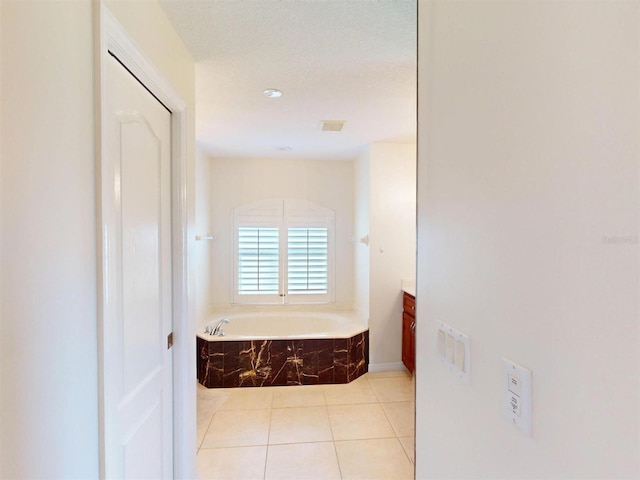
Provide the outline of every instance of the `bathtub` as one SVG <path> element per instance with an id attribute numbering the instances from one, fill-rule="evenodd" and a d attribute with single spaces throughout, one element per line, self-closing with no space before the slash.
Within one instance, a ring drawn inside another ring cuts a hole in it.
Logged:
<path id="1" fill-rule="evenodd" d="M 354 312 L 268 312 L 264 313 L 254 312 L 256 313 L 217 314 L 203 326 L 198 329 L 198 336 L 204 340 L 227 341 L 255 339 L 277 340 L 327 338 L 348 338 L 366 330 L 366 327 Z M 229 319 L 229 323 L 222 326 L 225 333 L 222 337 L 210 335 L 204 332 L 207 326 L 214 326 L 223 318 Z"/>
<path id="2" fill-rule="evenodd" d="M 368 371 L 369 339 L 367 326 L 352 312 L 287 312 L 243 313 L 215 315 L 205 324 L 198 328 L 197 339 L 198 362 L 197 369 L 199 382 L 207 388 L 258 386 L 304 385 L 319 384 L 348 383 Z M 223 317 L 229 319 L 229 323 L 222 326 L 226 336 L 214 336 L 204 332 L 208 325 L 215 326 Z"/>

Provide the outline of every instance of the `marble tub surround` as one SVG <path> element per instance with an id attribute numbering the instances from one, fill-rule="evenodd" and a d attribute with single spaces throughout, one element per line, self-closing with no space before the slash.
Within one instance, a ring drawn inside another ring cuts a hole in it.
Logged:
<path id="1" fill-rule="evenodd" d="M 197 367 L 198 381 L 204 386 L 210 388 L 219 388 L 300 385 L 339 384 L 347 383 L 361 376 L 368 371 L 369 348 L 369 334 L 368 330 L 347 338 L 329 338 L 278 340 L 206 340 L 198 335 L 197 340 L 198 363 Z"/>
<path id="2" fill-rule="evenodd" d="M 414 423 L 413 378 L 404 371 L 392 372 L 369 372 L 348 384 L 279 387 L 264 389 L 232 388 L 228 389 L 208 389 L 198 384 L 198 475 L 200 479 L 326 479 L 413 480 Z"/>

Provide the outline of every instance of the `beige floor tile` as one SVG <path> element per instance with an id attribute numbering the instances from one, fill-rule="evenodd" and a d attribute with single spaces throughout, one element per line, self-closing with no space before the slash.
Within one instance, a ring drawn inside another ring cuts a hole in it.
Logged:
<path id="1" fill-rule="evenodd" d="M 197 409 L 207 410 L 213 413 L 219 409 L 231 395 L 231 391 L 228 389 L 209 389 L 197 383 Z"/>
<path id="2" fill-rule="evenodd" d="M 410 374 L 405 370 L 399 370 L 395 371 L 389 371 L 369 372 L 364 376 L 369 379 L 382 378 L 402 377 L 403 378 L 411 378 L 411 374 Z"/>
<path id="3" fill-rule="evenodd" d="M 199 448 L 208 428 L 214 413 L 216 409 L 214 405 L 205 405 L 200 401 L 198 401 L 197 412 L 197 444 Z"/>
<path id="4" fill-rule="evenodd" d="M 230 394 L 232 389 L 218 388 L 208 388 L 204 386 L 198 382 L 196 382 L 197 396 L 205 398 L 210 397 L 219 396 L 226 397 Z"/>
<path id="5" fill-rule="evenodd" d="M 299 407 L 295 408 L 272 409 L 269 445 L 277 444 L 310 442 L 331 441 L 332 439 L 331 429 L 327 412 L 326 407 Z"/>
<path id="6" fill-rule="evenodd" d="M 299 386 L 279 387 L 274 389 L 273 408 L 303 407 L 312 406 L 322 406 L 326 404 L 323 386 L 309 385 L 307 386 Z"/>
<path id="7" fill-rule="evenodd" d="M 391 403 L 382 403 L 381 405 L 390 423 L 398 437 L 406 437 L 413 436 L 415 431 L 414 408 L 414 402 L 393 402 Z"/>
<path id="8" fill-rule="evenodd" d="M 334 440 L 364 439 L 394 437 L 396 436 L 382 408 L 379 404 L 360 404 L 356 405 L 344 405 L 328 406 L 329 416 Z"/>
<path id="9" fill-rule="evenodd" d="M 368 383 L 368 373 L 366 373 L 346 384 L 335 384 L 338 385 L 355 385 L 364 383 Z"/>
<path id="10" fill-rule="evenodd" d="M 340 441 L 335 442 L 337 454 L 343 480 L 361 479 L 366 480 L 408 480 L 413 479 L 413 467 L 397 438 L 383 439 Z"/>
<path id="11" fill-rule="evenodd" d="M 406 376 L 404 377 L 399 377 L 379 378 L 369 379 L 369 383 L 380 402 L 393 402 L 414 401 L 414 389 L 411 377 Z"/>
<path id="12" fill-rule="evenodd" d="M 266 445 L 268 440 L 271 410 L 267 409 L 261 410 L 219 411 L 213 416 L 210 425 L 202 443 L 201 448 L 232 447 Z"/>
<path id="13" fill-rule="evenodd" d="M 401 444 L 411 463 L 415 463 L 415 439 L 412 435 L 412 437 L 406 437 L 398 438 Z"/>
<path id="14" fill-rule="evenodd" d="M 197 393 L 197 445 L 200 446 L 214 413 L 219 410 L 229 396 L 230 392 L 225 392 L 218 389 L 208 389 L 198 384 Z"/>
<path id="15" fill-rule="evenodd" d="M 265 468 L 267 448 L 266 446 L 257 446 L 253 447 L 218 448 L 214 449 L 201 449 L 197 457 L 197 472 L 200 480 L 258 480 L 263 478 Z"/>
<path id="16" fill-rule="evenodd" d="M 317 443 L 301 443 L 282 445 L 270 445 L 268 448 L 265 480 L 283 480 L 287 479 L 294 480 L 340 480 L 341 477 L 336 454 L 333 442 L 321 442 Z"/>
<path id="17" fill-rule="evenodd" d="M 201 479 L 234 479 L 261 480 L 266 473 L 268 479 L 289 478 L 305 480 L 314 478 L 384 480 L 412 479 L 414 458 L 414 380 L 405 371 L 368 373 L 348 384 L 339 385 L 220 389 L 207 389 L 198 384 L 197 390 L 198 412 L 198 441 L 202 443 L 198 455 L 198 474 Z"/>
<path id="18" fill-rule="evenodd" d="M 327 405 L 355 404 L 366 403 L 377 403 L 378 401 L 376 396 L 370 386 L 368 381 L 359 381 L 357 380 L 351 383 L 342 385 L 328 385 L 324 386 L 324 391 Z"/>
<path id="19" fill-rule="evenodd" d="M 221 410 L 240 410 L 263 409 L 267 409 L 272 407 L 273 395 L 272 389 L 261 387 L 244 387 L 240 388 L 229 389 L 230 393 L 229 397 L 223 405 L 222 404 Z"/>

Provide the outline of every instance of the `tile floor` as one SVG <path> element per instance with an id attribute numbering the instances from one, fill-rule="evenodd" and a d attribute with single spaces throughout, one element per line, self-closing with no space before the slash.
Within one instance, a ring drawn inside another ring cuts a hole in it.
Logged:
<path id="1" fill-rule="evenodd" d="M 200 479 L 241 479 L 250 480 L 293 479 L 297 480 L 330 479 L 394 480 L 413 479 L 414 431 L 414 381 L 406 372 L 371 372 L 348 384 L 308 386 L 220 389 L 207 389 L 198 384 L 198 447 L 197 466 Z"/>

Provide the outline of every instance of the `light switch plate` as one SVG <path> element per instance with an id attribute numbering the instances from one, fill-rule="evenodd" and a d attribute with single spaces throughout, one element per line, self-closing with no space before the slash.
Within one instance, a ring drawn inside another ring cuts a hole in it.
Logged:
<path id="1" fill-rule="evenodd" d="M 532 436 L 532 371 L 518 364 L 507 358 L 503 358 L 503 415 L 526 435 Z"/>
<path id="2" fill-rule="evenodd" d="M 438 341 L 437 355 L 440 362 L 449 368 L 449 370 L 466 383 L 470 383 L 470 370 L 471 366 L 470 347 L 470 340 L 468 335 L 459 331 L 446 323 L 440 321 L 438 324 Z"/>

